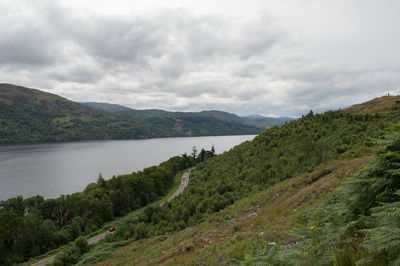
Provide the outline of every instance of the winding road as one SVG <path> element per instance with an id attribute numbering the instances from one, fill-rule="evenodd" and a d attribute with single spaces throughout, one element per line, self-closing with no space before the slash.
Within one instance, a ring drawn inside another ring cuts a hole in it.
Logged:
<path id="1" fill-rule="evenodd" d="M 109 232 L 107 231 L 88 239 L 88 243 L 89 245 L 97 243 L 99 241 L 105 237 Z M 56 254 L 45 259 L 31 265 L 32 266 L 45 266 L 45 265 L 53 262 L 56 256 Z"/>
<path id="2" fill-rule="evenodd" d="M 191 170 L 187 170 L 182 176 L 182 179 L 181 184 L 177 191 L 169 198 L 168 198 L 167 202 L 169 202 L 171 201 L 176 197 L 183 192 L 183 190 L 187 187 L 189 180 L 189 178 Z"/>
<path id="3" fill-rule="evenodd" d="M 183 191 L 187 186 L 189 182 L 189 178 L 191 170 L 187 170 L 182 176 L 182 179 L 181 184 L 177 191 L 170 197 L 166 200 L 169 202 L 173 200 L 176 197 L 183 192 Z M 98 242 L 104 238 L 110 232 L 106 231 L 87 240 L 89 245 L 94 244 Z M 33 264 L 30 265 L 33 266 L 45 266 L 45 265 L 53 262 L 56 256 L 57 255 L 54 255 L 47 258 Z"/>

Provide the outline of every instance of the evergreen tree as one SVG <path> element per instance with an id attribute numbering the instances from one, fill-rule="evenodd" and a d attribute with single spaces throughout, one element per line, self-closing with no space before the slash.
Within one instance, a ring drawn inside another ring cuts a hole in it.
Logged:
<path id="1" fill-rule="evenodd" d="M 102 187 L 106 187 L 106 182 L 101 173 L 100 173 L 98 177 L 97 182 L 98 186 Z"/>

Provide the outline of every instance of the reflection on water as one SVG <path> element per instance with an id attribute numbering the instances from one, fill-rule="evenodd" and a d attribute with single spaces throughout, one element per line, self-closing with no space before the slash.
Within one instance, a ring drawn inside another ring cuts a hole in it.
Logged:
<path id="1" fill-rule="evenodd" d="M 162 162 L 173 156 L 182 154 L 186 152 L 190 154 L 193 146 L 196 146 L 199 151 L 202 147 L 209 150 L 213 144 L 217 153 L 223 152 L 244 141 L 254 139 L 253 135 L 240 136 L 201 137 L 179 138 L 172 138 L 137 140 L 107 141 L 94 141 L 48 144 L 8 145 L 0 146 L 0 201 L 20 194 L 26 197 L 38 194 L 47 197 L 56 197 L 61 194 L 67 194 L 83 190 L 87 184 L 96 181 L 100 172 L 107 179 L 114 175 L 130 173 Z"/>

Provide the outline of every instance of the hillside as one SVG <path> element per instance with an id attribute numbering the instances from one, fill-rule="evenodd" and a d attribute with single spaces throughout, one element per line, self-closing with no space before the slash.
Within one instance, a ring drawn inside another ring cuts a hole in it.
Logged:
<path id="1" fill-rule="evenodd" d="M 255 127 L 261 129 L 265 129 L 277 125 L 281 125 L 288 121 L 293 120 L 292 118 L 283 117 L 279 118 L 274 118 L 259 116 L 240 117 L 236 115 L 229 113 L 215 110 L 198 112 L 170 112 L 168 111 L 155 109 L 139 110 L 129 108 L 119 105 L 103 103 L 90 102 L 81 104 L 96 109 L 104 111 L 109 111 L 119 115 L 127 116 L 143 122 L 149 123 L 155 126 L 163 126 L 174 129 L 181 132 L 187 132 L 188 135 L 192 134 L 199 135 L 205 134 L 206 132 L 215 130 L 215 134 L 226 134 L 235 134 L 234 132 L 238 130 L 247 130 L 248 127 Z"/>
<path id="2" fill-rule="evenodd" d="M 400 107 L 400 100 L 399 96 L 386 96 L 384 97 L 376 98 L 364 103 L 360 104 L 356 104 L 349 107 L 344 110 L 346 110 L 355 113 L 366 113 L 373 114 L 377 112 L 389 112 L 398 110 Z"/>
<path id="3" fill-rule="evenodd" d="M 286 117 L 280 117 L 276 118 L 270 117 L 266 117 L 259 115 L 251 115 L 253 116 L 248 116 L 242 117 L 252 122 L 256 125 L 261 125 L 267 128 L 277 125 L 281 125 L 288 121 L 294 120 L 294 118 Z"/>
<path id="4" fill-rule="evenodd" d="M 156 110 L 143 111 L 131 110 L 122 106 L 101 104 L 102 108 L 109 111 L 98 110 L 98 105 L 89 104 L 83 105 L 52 94 L 9 84 L 0 84 L 0 143 L 58 142 L 63 141 L 90 140 L 117 139 L 135 139 L 161 137 L 224 135 L 258 134 L 263 128 L 249 124 L 235 115 L 221 112 L 173 113 Z M 97 107 L 95 110 L 87 105 Z"/>
<path id="5" fill-rule="evenodd" d="M 256 263 L 278 265 L 319 265 L 323 264 L 350 265 L 337 263 L 337 261 L 354 261 L 374 255 L 381 255 L 369 241 L 369 246 L 359 245 L 364 240 L 362 230 L 366 225 L 364 220 L 357 221 L 358 214 L 342 216 L 341 211 L 347 212 L 346 208 L 331 207 L 337 197 L 343 197 L 334 189 L 344 186 L 342 190 L 348 190 L 361 202 L 359 206 L 368 205 L 368 211 L 384 198 L 386 203 L 397 199 L 395 192 L 399 187 L 397 181 L 387 181 L 379 183 L 379 179 L 367 179 L 369 183 L 378 182 L 374 186 L 377 193 L 365 189 L 348 188 L 347 181 L 355 176 L 362 179 L 364 174 L 358 172 L 362 165 L 370 161 L 380 149 L 377 143 L 391 143 L 376 141 L 385 139 L 386 134 L 395 134 L 399 132 L 400 111 L 398 107 L 387 109 L 387 103 L 399 101 L 400 97 L 391 98 L 383 97 L 378 100 L 382 105 L 374 106 L 374 112 L 360 112 L 359 107 L 327 112 L 315 115 L 311 112 L 300 119 L 267 130 L 253 140 L 239 145 L 227 152 L 197 165 L 192 171 L 189 185 L 182 195 L 169 204 L 159 208 L 152 207 L 145 208 L 144 214 L 126 219 L 120 226 L 121 233 L 109 238 L 82 258 L 85 263 L 100 261 L 99 265 L 141 264 L 145 265 L 164 264 L 168 265 L 185 264 L 235 264 L 252 265 Z M 378 161 L 400 157 L 394 153 L 400 146 L 395 142 L 389 149 L 392 155 L 379 155 Z M 329 233 L 332 239 L 346 239 L 351 242 L 337 242 L 337 247 L 328 246 L 323 236 Z M 349 217 L 350 220 L 331 220 L 336 217 Z M 395 164 L 381 164 L 398 168 L 399 159 Z M 113 251 L 117 247 L 131 241 L 129 245 Z M 104 261 L 100 259 L 109 256 L 114 252 L 114 256 Z M 334 221 L 342 226 L 331 228 Z M 141 228 L 141 235 L 137 235 L 135 228 Z M 356 230 L 346 235 L 350 227 Z M 375 200 L 374 195 L 380 195 L 380 200 Z M 370 239 L 376 235 L 371 230 Z M 351 206 L 345 201 L 342 206 Z M 372 219 L 370 225 L 378 223 Z M 347 243 L 355 243 L 350 248 Z M 393 260 L 390 256 L 384 261 Z M 328 215 L 331 210 L 335 215 Z M 370 215 L 370 210 L 363 215 Z"/>
<path id="6" fill-rule="evenodd" d="M 143 122 L 147 122 L 154 125 L 172 128 L 181 133 L 189 135 L 205 135 L 206 132 L 213 131 L 215 135 L 234 135 L 236 131 L 245 131 L 249 128 L 257 128 L 259 134 L 265 127 L 260 123 L 253 123 L 249 120 L 230 113 L 212 110 L 213 111 L 189 112 L 171 112 L 160 110 L 150 109 L 152 110 L 132 110 L 121 112 L 118 114 L 136 119 Z"/>
<path id="7" fill-rule="evenodd" d="M 121 105 L 115 104 L 104 103 L 94 102 L 83 102 L 79 104 L 81 104 L 88 107 L 99 110 L 104 111 L 116 113 L 117 112 L 121 112 L 130 110 L 132 109 Z"/>

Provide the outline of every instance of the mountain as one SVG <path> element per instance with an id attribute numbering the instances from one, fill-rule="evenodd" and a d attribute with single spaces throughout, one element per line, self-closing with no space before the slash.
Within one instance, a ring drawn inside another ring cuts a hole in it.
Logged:
<path id="1" fill-rule="evenodd" d="M 133 119 L 116 116 L 111 113 L 96 110 L 53 94 L 9 84 L 0 84 L 0 143 L 46 142 L 52 142 L 78 140 L 103 139 L 123 139 L 136 138 L 157 137 L 166 133 L 152 129 L 147 125 L 139 121 Z"/>
<path id="2" fill-rule="evenodd" d="M 261 132 L 263 128 L 254 124 L 249 124 L 248 121 L 232 114 L 216 111 L 207 111 L 196 113 L 170 112 L 159 110 L 134 110 L 123 106 L 100 103 L 88 103 L 80 104 L 53 94 L 10 84 L 2 83 L 0 87 L 0 143 L 58 142 L 63 141 L 90 140 L 115 139 L 135 139 L 161 137 L 199 136 L 220 135 L 232 135 L 255 134 Z"/>
<path id="3" fill-rule="evenodd" d="M 172 128 L 177 131 L 189 135 L 206 135 L 208 132 L 213 131 L 215 135 L 230 135 L 235 134 L 236 131 L 245 131 L 249 128 L 257 128 L 258 133 L 264 129 L 263 125 L 255 123 L 246 119 L 230 113 L 215 110 L 196 112 L 170 112 L 161 110 L 152 109 L 148 110 L 130 110 L 117 113 L 124 116 L 133 118 L 140 121 L 150 123 L 156 126 L 162 126 Z"/>
<path id="4" fill-rule="evenodd" d="M 181 121 L 191 128 L 197 128 L 198 131 L 204 131 L 208 127 L 215 127 L 215 122 L 219 123 L 221 121 L 228 123 L 234 123 L 236 127 L 241 127 L 244 125 L 252 126 L 263 129 L 277 125 L 281 125 L 288 121 L 294 120 L 292 118 L 284 117 L 274 118 L 257 115 L 240 117 L 236 115 L 229 113 L 215 110 L 198 112 L 172 112 L 156 109 L 138 110 L 119 105 L 104 103 L 91 102 L 89 103 L 82 103 L 82 104 L 98 110 L 109 111 L 114 113 L 132 117 L 142 121 L 150 121 L 156 124 L 166 124 L 175 128 L 175 122 L 178 121 L 178 127 Z M 201 124 L 199 128 L 199 123 Z"/>

